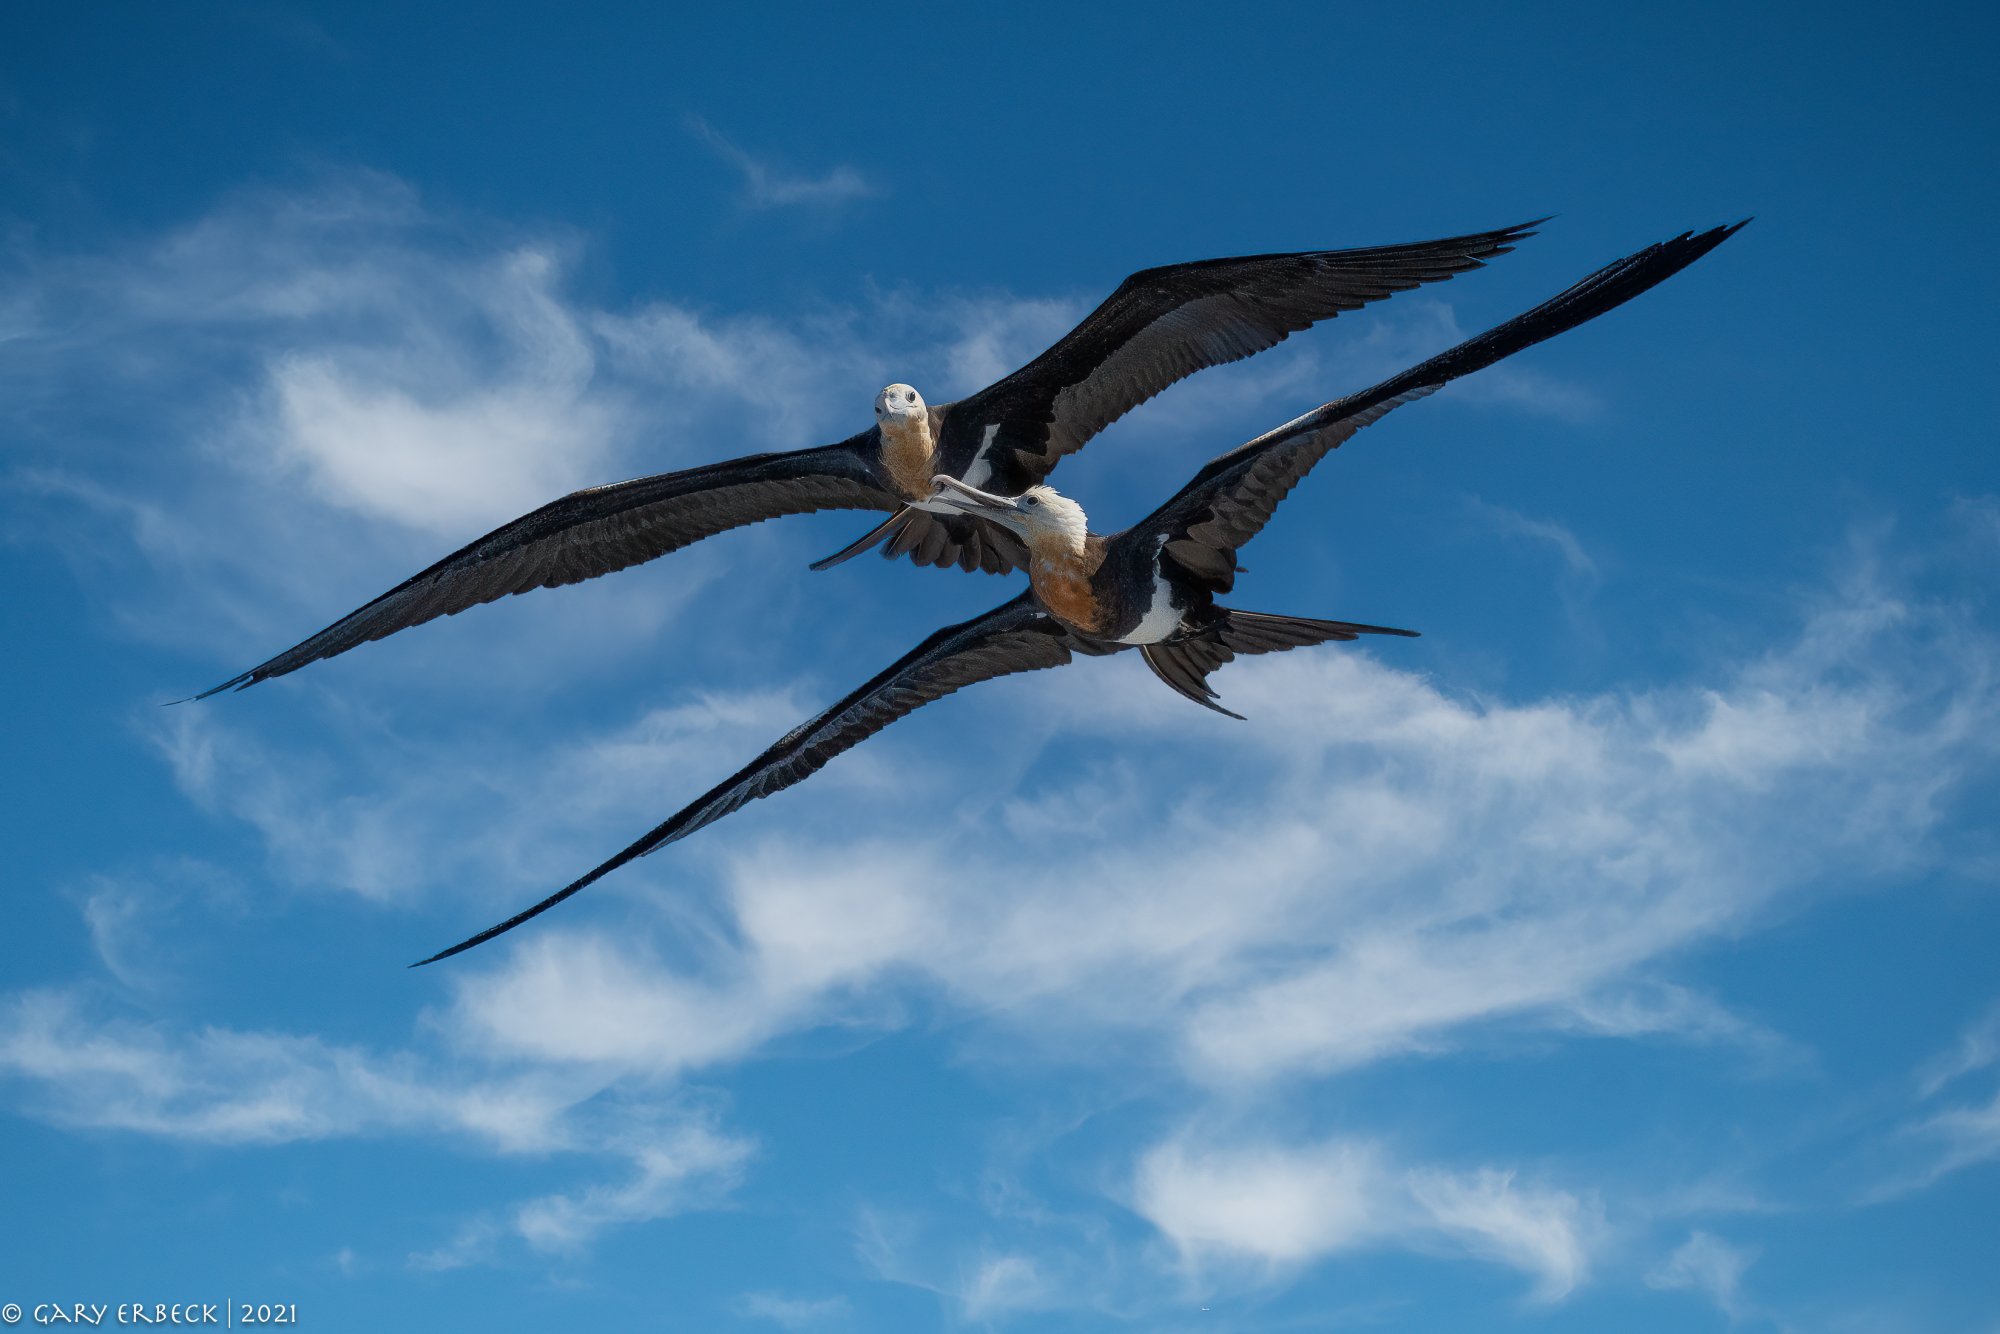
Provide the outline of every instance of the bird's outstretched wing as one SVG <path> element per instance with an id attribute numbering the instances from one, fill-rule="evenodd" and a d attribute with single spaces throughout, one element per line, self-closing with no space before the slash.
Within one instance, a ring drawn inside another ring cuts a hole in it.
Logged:
<path id="1" fill-rule="evenodd" d="M 1104 651 L 1078 639 L 1040 608 L 1030 593 L 1025 593 L 980 617 L 939 631 L 899 661 L 813 719 L 793 730 L 746 766 L 612 858 L 534 906 L 414 966 L 449 957 L 498 936 L 549 909 L 615 869 L 720 820 L 750 802 L 799 783 L 831 760 L 917 708 L 973 683 L 1008 674 L 1058 666 L 1070 661 L 1073 651 Z"/>
<path id="2" fill-rule="evenodd" d="M 1175 496 L 1132 530 L 1164 544 L 1164 554 L 1217 593 L 1232 587 L 1237 552 L 1267 524 L 1279 503 L 1319 460 L 1359 431 L 1399 406 L 1429 394 L 1448 383 L 1603 314 L 1687 267 L 1746 225 L 1748 221 L 1695 234 L 1683 234 L 1612 263 L 1545 303 L 1371 388 L 1326 405 L 1212 460 Z"/>
<path id="3" fill-rule="evenodd" d="M 1072 331 L 1031 363 L 980 392 L 945 407 L 949 450 L 937 469 L 999 493 L 1014 494 L 1046 479 L 1057 463 L 1117 419 L 1187 375 L 1264 351 L 1299 330 L 1389 296 L 1475 268 L 1532 234 L 1539 220 L 1514 227 L 1412 244 L 1215 259 L 1145 270 L 1133 275 Z"/>
<path id="4" fill-rule="evenodd" d="M 729 529 L 784 515 L 827 509 L 897 509 L 901 502 L 877 481 L 856 439 L 823 448 L 762 455 L 575 492 L 496 529 L 279 655 L 196 696 L 198 700 L 231 688 L 243 689 L 412 626 L 515 593 L 579 582 L 641 563 Z"/>

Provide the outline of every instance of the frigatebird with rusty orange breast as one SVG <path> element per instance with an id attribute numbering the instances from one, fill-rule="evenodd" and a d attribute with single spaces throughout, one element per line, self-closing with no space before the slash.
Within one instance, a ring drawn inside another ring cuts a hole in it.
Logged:
<path id="1" fill-rule="evenodd" d="M 880 543 L 890 558 L 1004 574 L 1025 564 L 1027 554 L 1011 530 L 978 517 L 925 510 L 933 476 L 941 473 L 1011 496 L 1045 480 L 1059 462 L 1124 414 L 1201 369 L 1250 357 L 1311 326 L 1395 294 L 1473 270 L 1532 234 L 1540 219 L 1518 226 L 1418 243 L 1204 260 L 1136 272 L 1066 336 L 1026 366 L 964 399 L 931 407 L 909 384 L 889 384 L 875 398 L 875 426 L 834 445 L 758 455 L 576 492 L 497 528 L 293 647 L 193 698 L 247 688 L 380 638 L 508 595 L 580 582 L 640 564 L 728 530 L 785 515 L 837 509 L 887 510 L 892 516 L 862 539 L 814 566 L 823 569 Z"/>
<path id="2" fill-rule="evenodd" d="M 671 844 L 759 799 L 801 782 L 835 757 L 918 708 L 977 681 L 1067 664 L 1078 653 L 1100 657 L 1136 647 L 1157 677 L 1189 700 L 1230 716 L 1207 681 L 1211 673 L 1234 658 L 1377 634 L 1411 636 L 1416 632 L 1369 624 L 1240 611 L 1215 602 L 1234 587 L 1237 552 L 1261 530 L 1290 491 L 1327 454 L 1398 407 L 1609 311 L 1684 269 L 1747 224 L 1747 220 L 1651 245 L 1599 270 L 1547 302 L 1360 393 L 1336 400 L 1215 458 L 1166 503 L 1132 528 L 1107 537 L 1091 533 L 1082 507 L 1043 484 L 1010 498 L 940 473 L 925 505 L 998 523 L 1019 537 L 1028 554 L 1029 590 L 981 616 L 938 632 L 882 673 L 770 747 L 755 760 L 613 857 L 541 902 L 413 966 L 448 958 L 519 926 L 632 860 Z"/>

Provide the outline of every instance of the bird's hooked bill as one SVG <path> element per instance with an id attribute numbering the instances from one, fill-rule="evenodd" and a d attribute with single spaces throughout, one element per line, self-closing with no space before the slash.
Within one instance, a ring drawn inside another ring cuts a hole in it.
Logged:
<path id="1" fill-rule="evenodd" d="M 1019 507 L 1014 499 L 986 492 L 945 474 L 938 474 L 933 477 L 933 491 L 929 502 L 964 512 L 999 514 L 1013 514 Z"/>

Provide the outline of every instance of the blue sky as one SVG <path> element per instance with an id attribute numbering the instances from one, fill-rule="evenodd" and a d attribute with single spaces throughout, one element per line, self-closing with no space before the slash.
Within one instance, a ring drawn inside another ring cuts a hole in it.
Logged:
<path id="1" fill-rule="evenodd" d="M 317 1328 L 622 1326 L 689 1330 L 2000 1329 L 1990 1225 L 2000 1198 L 2000 848 L 1999 415 L 1989 388 L 2000 307 L 1991 16 L 1850 8 L 1103 8 L 488 8 L 14 5 L 0 19 L 0 429 L 10 929 L 0 937 L 0 1302 L 287 1301 Z M 952 398 L 1023 362 L 1137 267 L 1215 255 L 1420 239 L 1554 213 L 1543 233 L 1486 270 L 1341 320 L 1176 388 L 1114 427 L 1055 477 L 1109 531 L 1145 513 L 1210 455 L 1530 305 L 1613 257 L 1681 229 L 1758 216 L 1722 250 L 1629 307 L 1392 417 L 1320 467 L 1245 555 L 1242 606 L 1413 626 L 1425 638 L 1259 658 L 1216 677 L 1238 724 L 1178 701 L 1126 656 L 979 687 L 922 712 L 801 786 L 620 873 L 504 942 L 418 973 L 402 968 L 596 863 L 937 626 L 995 606 L 1015 583 L 864 561 L 807 574 L 865 521 L 817 515 L 735 533 L 619 577 L 476 609 L 237 696 L 157 708 L 267 657 L 485 529 L 574 486 L 851 434 L 890 380 Z"/>

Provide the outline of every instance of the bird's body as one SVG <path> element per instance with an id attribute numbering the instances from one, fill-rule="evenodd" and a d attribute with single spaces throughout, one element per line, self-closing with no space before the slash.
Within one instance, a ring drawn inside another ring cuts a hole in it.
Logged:
<path id="1" fill-rule="evenodd" d="M 1207 602 L 1199 591 L 1183 588 L 1159 558 L 1160 542 L 1147 551 L 1144 543 L 1121 540 L 1123 533 L 1109 538 L 1090 532 L 1081 508 L 1049 487 L 1032 488 L 1021 499 L 1059 517 L 1048 536 L 1028 539 L 1030 588 L 1045 611 L 1076 633 L 1112 644 L 1138 646 L 1160 642 L 1179 632 L 1187 616 Z M 934 507 L 979 513 L 953 504 L 957 496 L 1004 500 L 940 475 L 929 503 Z"/>
<path id="2" fill-rule="evenodd" d="M 923 502 L 927 512 L 995 524 L 1017 538 L 1027 555 L 1030 589 L 984 615 L 938 632 L 876 677 L 767 749 L 762 755 L 617 855 L 535 906 L 422 962 L 448 957 L 511 929 L 555 905 L 624 863 L 677 841 L 755 800 L 791 786 L 901 716 L 977 681 L 1137 648 L 1159 680 L 1195 703 L 1227 715 L 1207 681 L 1212 672 L 1234 658 L 1373 634 L 1410 635 L 1414 632 L 1358 623 L 1246 612 L 1219 604 L 1235 583 L 1237 552 L 1268 522 L 1283 499 L 1320 459 L 1382 416 L 1455 380 L 1604 313 L 1678 272 L 1732 235 L 1740 224 L 1657 244 L 1615 262 L 1536 308 L 1360 393 L 1325 405 L 1213 459 L 1170 499 L 1139 523 L 1110 537 L 1092 534 L 1082 507 L 1043 484 L 1012 495 L 986 490 L 941 471 Z"/>
<path id="3" fill-rule="evenodd" d="M 910 385 L 892 384 L 877 395 L 875 425 L 831 446 L 761 454 L 576 492 L 488 533 L 285 652 L 195 697 L 253 685 L 407 628 L 513 594 L 579 582 L 640 564 L 733 528 L 786 515 L 837 509 L 884 510 L 891 516 L 857 542 L 814 567 L 823 568 L 880 544 L 887 557 L 1003 574 L 1024 564 L 1027 552 L 1007 529 L 975 517 L 925 512 L 933 475 L 947 475 L 1008 496 L 1043 482 L 1058 463 L 1123 414 L 1195 371 L 1253 355 L 1324 319 L 1479 266 L 1533 232 L 1526 225 L 1406 245 L 1217 259 L 1142 271 L 1131 276 L 1075 329 L 1030 364 L 967 398 L 931 406 Z"/>

